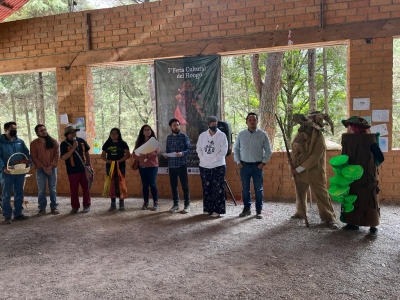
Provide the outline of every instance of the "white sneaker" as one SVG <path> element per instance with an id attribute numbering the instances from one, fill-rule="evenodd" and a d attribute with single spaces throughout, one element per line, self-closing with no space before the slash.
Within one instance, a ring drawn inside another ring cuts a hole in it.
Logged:
<path id="1" fill-rule="evenodd" d="M 216 217 L 214 218 L 219 217 L 220 217 L 220 214 L 213 212 L 211 215 L 211 217 Z"/>
<path id="2" fill-rule="evenodd" d="M 186 206 L 182 211 L 183 214 L 186 214 L 190 212 L 190 207 L 188 206 Z"/>
<path id="3" fill-rule="evenodd" d="M 174 213 L 179 211 L 179 205 L 174 205 L 169 211 L 170 213 Z"/>

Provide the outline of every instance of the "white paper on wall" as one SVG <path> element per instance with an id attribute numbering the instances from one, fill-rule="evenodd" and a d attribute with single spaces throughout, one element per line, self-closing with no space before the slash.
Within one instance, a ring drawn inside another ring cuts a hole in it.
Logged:
<path id="1" fill-rule="evenodd" d="M 372 113 L 372 121 L 375 122 L 389 122 L 389 110 L 373 110 Z"/>
<path id="2" fill-rule="evenodd" d="M 353 110 L 369 110 L 370 108 L 370 98 L 354 98 L 353 101 Z"/>
<path id="3" fill-rule="evenodd" d="M 375 133 L 379 132 L 380 134 L 380 136 L 384 136 L 388 134 L 388 132 L 387 125 L 385 124 L 380 124 L 372 126 L 371 125 L 370 131 L 372 132 L 370 133 Z"/>

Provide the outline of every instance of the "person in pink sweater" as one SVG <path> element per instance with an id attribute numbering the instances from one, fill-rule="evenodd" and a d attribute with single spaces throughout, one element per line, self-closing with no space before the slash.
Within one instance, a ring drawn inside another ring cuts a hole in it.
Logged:
<path id="1" fill-rule="evenodd" d="M 136 154 L 133 150 L 132 156 L 134 159 L 139 161 L 139 171 L 141 178 L 143 190 L 144 204 L 143 202 L 142 210 L 147 210 L 149 203 L 149 187 L 153 198 L 153 206 L 152 210 L 157 212 L 158 208 L 158 190 L 156 184 L 156 178 L 158 171 L 158 156 L 159 150 L 158 148 L 152 152 L 145 154 Z M 155 133 L 149 125 L 143 125 L 140 130 L 138 137 L 135 144 L 135 149 L 139 148 L 140 146 L 144 144 L 152 137 L 156 138 Z"/>

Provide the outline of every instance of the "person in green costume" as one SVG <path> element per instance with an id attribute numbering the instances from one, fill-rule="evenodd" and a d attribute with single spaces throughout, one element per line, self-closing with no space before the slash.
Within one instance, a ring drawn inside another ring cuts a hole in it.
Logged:
<path id="1" fill-rule="evenodd" d="M 377 176 L 377 168 L 384 160 L 383 154 L 379 147 L 377 140 L 377 135 L 371 134 L 369 128 L 371 127 L 365 119 L 357 116 L 353 116 L 346 120 L 342 120 L 342 124 L 347 128 L 347 133 L 342 134 L 342 154 L 349 155 L 349 164 L 360 165 L 365 169 L 361 179 L 354 181 L 350 186 L 350 194 L 357 195 L 357 199 L 354 203 L 354 210 L 350 212 L 345 212 L 343 206 L 340 218 L 342 222 L 347 223 L 342 229 L 349 230 L 359 230 L 359 226 L 366 226 L 370 227 L 369 232 L 369 236 L 373 237 L 377 236 L 378 229 L 376 228 L 379 224 L 380 212 L 378 197 L 379 190 Z"/>

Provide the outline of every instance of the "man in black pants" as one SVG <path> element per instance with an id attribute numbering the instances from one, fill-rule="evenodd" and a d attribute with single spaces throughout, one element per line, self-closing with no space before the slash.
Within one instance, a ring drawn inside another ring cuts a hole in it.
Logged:
<path id="1" fill-rule="evenodd" d="M 180 132 L 180 121 L 174 118 L 169 121 L 169 123 L 172 133 L 167 136 L 166 147 L 166 153 L 162 155 L 168 160 L 170 181 L 173 198 L 173 207 L 168 211 L 172 213 L 179 212 L 179 209 L 178 176 L 181 183 L 184 194 L 184 208 L 181 213 L 188 213 L 190 210 L 190 200 L 187 170 L 187 158 L 191 151 L 191 146 L 190 141 L 187 135 Z"/>

